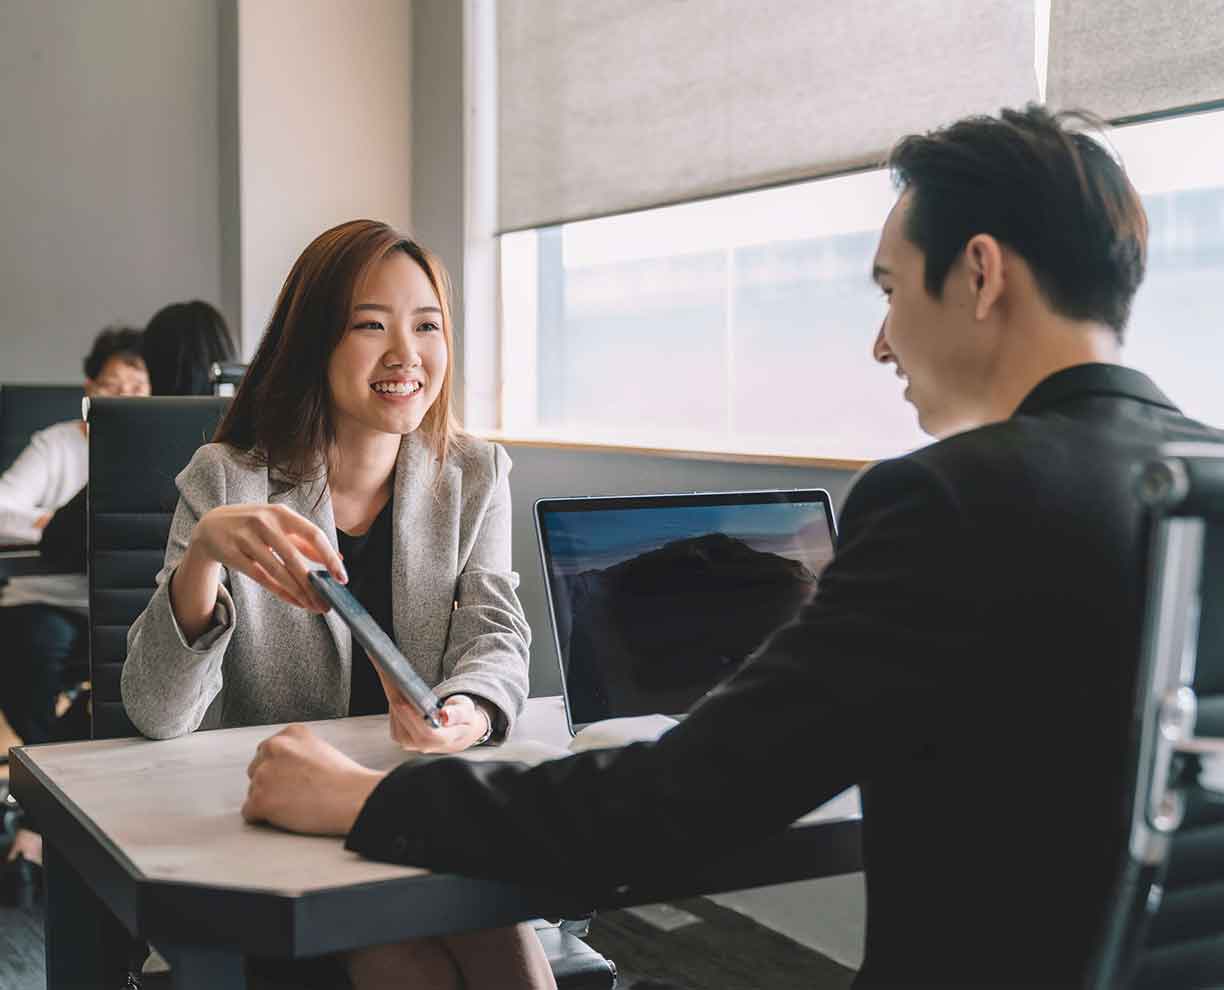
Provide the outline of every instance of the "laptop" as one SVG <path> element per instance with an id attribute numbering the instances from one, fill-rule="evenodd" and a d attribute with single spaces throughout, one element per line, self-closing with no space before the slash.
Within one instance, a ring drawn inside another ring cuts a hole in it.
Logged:
<path id="1" fill-rule="evenodd" d="M 571 734 L 601 720 L 652 714 L 680 716 L 744 663 L 775 629 L 790 620 L 813 593 L 819 575 L 832 556 L 837 532 L 828 492 L 810 489 L 541 499 L 535 503 L 535 518 L 555 645 L 560 659 L 563 692 Z"/>

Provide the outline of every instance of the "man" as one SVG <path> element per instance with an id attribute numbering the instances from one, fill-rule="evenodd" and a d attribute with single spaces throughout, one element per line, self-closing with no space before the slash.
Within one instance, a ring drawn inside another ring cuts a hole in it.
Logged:
<path id="1" fill-rule="evenodd" d="M 5 662 L 0 673 L 0 705 L 12 728 L 28 745 L 53 739 L 56 696 L 63 690 L 66 667 L 75 659 L 80 663 L 84 677 L 85 656 L 83 649 L 87 629 L 88 587 L 84 572 L 13 578 L 0 589 L 0 640 L 4 645 Z M 38 543 L 53 514 L 83 488 L 89 471 L 86 422 L 72 419 L 33 433 L 28 445 L 0 478 L 0 543 Z M 84 393 L 88 396 L 149 396 L 149 380 L 141 353 L 142 331 L 117 325 L 100 331 L 84 361 Z"/>
<path id="2" fill-rule="evenodd" d="M 882 231 L 872 273 L 890 305 L 873 347 L 876 360 L 894 366 L 923 427 L 941 442 L 866 470 L 845 501 L 839 549 L 811 602 L 740 671 L 657 743 L 586 754 L 528 769 L 506 764 L 425 759 L 383 776 L 359 767 L 298 726 L 264 742 L 253 760 L 245 816 L 294 829 L 348 835 L 347 847 L 374 858 L 594 893 L 675 870 L 771 834 L 852 784 L 861 786 L 869 920 L 859 986 L 1080 984 L 1124 838 L 1121 799 L 1129 698 L 1139 653 L 1143 532 L 1132 490 L 1132 466 L 1162 441 L 1221 437 L 1184 417 L 1145 376 L 1117 364 L 1130 305 L 1143 276 L 1148 225 L 1140 201 L 1120 168 L 1099 144 L 1036 106 L 902 140 L 889 160 L 902 192 Z"/>
<path id="3" fill-rule="evenodd" d="M 11 578 L 0 587 L 0 641 L 4 663 L 0 667 L 0 707 L 13 730 L 27 746 L 56 739 L 56 703 L 68 680 L 88 678 L 86 649 L 88 597 L 87 577 L 83 572 Z M 28 445 L 0 478 L 0 543 L 38 543 L 55 511 L 65 505 L 86 483 L 88 468 L 87 428 L 84 420 L 69 420 L 34 433 Z M 142 331 L 115 325 L 99 332 L 83 362 L 85 396 L 148 396 L 151 388 L 141 351 Z M 41 839 L 31 831 L 19 828 L 4 854 L 7 863 L 19 857 L 41 863 Z"/>

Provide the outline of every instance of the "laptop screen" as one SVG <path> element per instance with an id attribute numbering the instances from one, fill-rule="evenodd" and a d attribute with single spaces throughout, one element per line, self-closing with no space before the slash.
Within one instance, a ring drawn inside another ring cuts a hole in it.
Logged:
<path id="1" fill-rule="evenodd" d="M 828 493 L 819 490 L 539 500 L 536 506 L 537 527 L 571 727 L 607 718 L 657 713 L 681 714 L 743 663 L 776 628 L 790 620 L 813 592 L 818 575 L 832 556 L 835 533 Z"/>

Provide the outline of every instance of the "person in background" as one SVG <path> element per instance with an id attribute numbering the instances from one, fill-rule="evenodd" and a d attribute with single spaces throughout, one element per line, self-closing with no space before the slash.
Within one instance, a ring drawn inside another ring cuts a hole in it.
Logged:
<path id="1" fill-rule="evenodd" d="M 234 361 L 236 353 L 230 333 L 222 314 L 210 304 L 198 300 L 171 304 L 159 310 L 151 319 L 143 334 L 141 351 L 147 372 L 152 396 L 207 395 L 212 393 L 210 370 L 213 363 Z M 86 573 L 87 489 L 83 486 L 74 497 L 56 511 L 45 527 L 40 544 L 41 556 L 68 572 Z"/>
<path id="2" fill-rule="evenodd" d="M 866 469 L 845 499 L 839 545 L 810 602 L 734 675 L 656 742 L 590 752 L 528 768 L 508 763 L 436 759 L 405 764 L 386 775 L 360 766 L 299 724 L 261 743 L 250 766 L 245 818 L 295 830 L 347 836 L 347 847 L 375 859 L 583 892 L 598 904 L 626 885 L 665 886 L 703 863 L 774 834 L 852 785 L 860 786 L 868 913 L 860 986 L 1082 986 L 1102 929 L 1126 841 L 1126 756 L 1140 650 L 1146 532 L 1133 470 L 1166 441 L 1220 442 L 1224 434 L 1185 417 L 1146 375 L 1119 363 L 1130 307 L 1145 271 L 1148 225 L 1140 197 L 1108 150 L 1070 118 L 1032 106 L 904 138 L 889 159 L 901 193 L 883 227 L 871 273 L 889 306 L 871 353 L 900 376 L 922 427 L 939 442 Z"/>
<path id="3" fill-rule="evenodd" d="M 87 585 L 84 573 L 13 577 L 0 590 L 0 643 L 4 644 L 4 662 L 0 667 L 0 705 L 12 729 L 29 745 L 53 739 L 56 699 L 62 689 L 69 664 L 84 660 L 83 644 L 87 631 Z M 53 513 L 80 491 L 87 477 L 88 455 L 85 421 L 73 420 L 53 425 L 34 434 L 28 445 L 0 479 L 0 542 L 38 544 Z M 84 362 L 86 396 L 147 396 L 151 388 L 141 351 L 142 331 L 127 327 L 110 327 L 100 332 Z"/>
<path id="4" fill-rule="evenodd" d="M 212 364 L 231 362 L 236 359 L 236 350 L 224 318 L 216 308 L 206 302 L 196 300 L 171 304 L 161 309 L 150 320 L 144 333 L 143 352 L 154 396 L 183 396 L 212 394 L 210 371 Z"/>
<path id="5" fill-rule="evenodd" d="M 529 630 L 515 592 L 518 579 L 511 569 L 509 459 L 503 448 L 462 433 L 450 408 L 453 348 L 448 277 L 440 262 L 423 247 L 382 223 L 361 219 L 327 230 L 308 245 L 288 275 L 256 355 L 212 443 L 202 446 L 176 480 L 180 495 L 155 593 L 130 630 L 120 686 L 127 714 L 140 732 L 160 740 L 207 728 L 386 713 L 389 701 L 379 673 L 338 617 L 328 612 L 305 574 L 309 562 L 321 563 L 349 588 L 443 700 L 439 729 L 417 720 L 390 720 L 394 738 L 415 751 L 455 752 L 508 735 L 526 699 Z M 505 990 L 554 987 L 544 950 L 529 924 L 444 939 L 419 939 L 296 966 L 293 985 L 422 986 L 495 986 Z M 259 977 L 285 979 L 282 966 Z"/>

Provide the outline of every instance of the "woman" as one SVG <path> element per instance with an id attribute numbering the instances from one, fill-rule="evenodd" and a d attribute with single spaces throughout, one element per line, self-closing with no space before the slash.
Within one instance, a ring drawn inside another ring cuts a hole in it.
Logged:
<path id="1" fill-rule="evenodd" d="M 291 270 L 259 349 L 212 444 L 203 446 L 177 480 L 180 494 L 157 591 L 130 631 L 121 689 L 128 714 L 142 733 L 159 739 L 203 727 L 246 725 L 386 712 L 388 700 L 373 666 L 338 618 L 326 610 L 306 578 L 321 563 L 353 591 L 443 701 L 441 728 L 392 715 L 395 738 L 417 751 L 454 752 L 508 734 L 526 699 L 528 631 L 510 570 L 508 458 L 501 448 L 460 434 L 450 409 L 452 344 L 447 275 L 434 256 L 382 223 L 362 220 L 340 225 L 312 241 Z M 357 985 L 547 987 L 553 980 L 534 931 L 523 926 L 455 939 L 423 940 L 351 954 L 346 967 Z"/>

